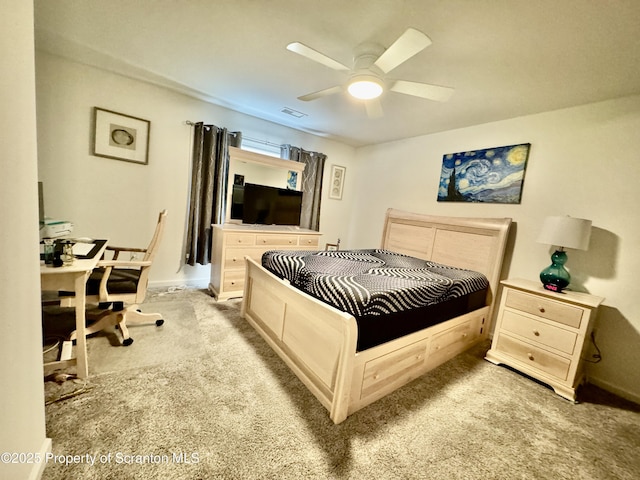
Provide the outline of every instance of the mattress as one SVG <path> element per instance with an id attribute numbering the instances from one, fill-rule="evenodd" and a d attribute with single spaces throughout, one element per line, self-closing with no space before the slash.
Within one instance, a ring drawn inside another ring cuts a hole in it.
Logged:
<path id="1" fill-rule="evenodd" d="M 358 324 L 358 350 L 360 351 L 479 308 L 485 305 L 488 279 L 481 273 L 440 264 L 382 249 L 331 251 L 267 251 L 262 258 L 262 266 L 281 278 L 286 279 L 295 287 L 322 301 L 354 316 Z"/>

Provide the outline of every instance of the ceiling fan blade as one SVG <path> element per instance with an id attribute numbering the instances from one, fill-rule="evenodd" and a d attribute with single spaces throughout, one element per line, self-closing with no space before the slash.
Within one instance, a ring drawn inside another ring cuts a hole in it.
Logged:
<path id="1" fill-rule="evenodd" d="M 383 116 L 383 111 L 381 103 L 378 97 L 377 98 L 364 101 L 368 118 L 373 119 L 379 118 Z"/>
<path id="2" fill-rule="evenodd" d="M 435 101 L 443 102 L 448 100 L 454 93 L 454 88 L 401 80 L 397 80 L 391 88 L 391 91 L 395 92 L 419 97 Z"/>
<path id="3" fill-rule="evenodd" d="M 409 28 L 373 63 L 385 73 L 389 72 L 413 56 L 421 51 L 432 43 L 430 38 L 423 33 L 413 28 Z"/>
<path id="4" fill-rule="evenodd" d="M 286 48 L 291 51 L 307 58 L 311 60 L 336 70 L 345 71 L 351 70 L 348 67 L 315 50 L 299 42 L 289 43 Z"/>
<path id="5" fill-rule="evenodd" d="M 299 100 L 304 101 L 309 101 L 326 96 L 341 92 L 344 88 L 341 86 L 335 86 L 329 88 L 298 97 Z"/>

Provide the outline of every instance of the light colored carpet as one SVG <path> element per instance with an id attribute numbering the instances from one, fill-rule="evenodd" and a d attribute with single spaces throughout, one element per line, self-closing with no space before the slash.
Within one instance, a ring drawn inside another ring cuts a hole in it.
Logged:
<path id="1" fill-rule="evenodd" d="M 135 341 L 131 346 L 125 347 L 121 345 L 122 339 L 119 330 L 113 329 L 96 334 L 88 344 L 88 356 L 92 374 L 98 374 L 124 371 L 131 368 L 137 368 L 163 364 L 167 362 L 167 358 L 174 358 L 177 354 L 182 357 L 202 355 L 205 351 L 205 346 L 193 308 L 189 302 L 181 301 L 162 301 L 164 302 L 148 303 L 141 306 L 140 311 L 147 313 L 160 313 L 165 321 L 161 327 L 156 327 L 154 323 L 147 325 L 133 325 L 128 328 L 130 336 Z"/>
<path id="2" fill-rule="evenodd" d="M 482 359 L 488 344 L 463 354 L 412 383 L 349 417 L 341 425 L 334 425 L 323 407 L 239 315 L 239 301 L 216 302 L 204 291 L 192 289 L 149 299 L 144 308 L 175 313 L 176 325 L 197 325 L 199 341 L 176 334 L 160 360 L 148 361 L 148 342 L 167 345 L 161 337 L 169 328 L 169 313 L 164 327 L 136 328 L 133 346 L 110 348 L 130 356 L 117 370 L 93 375 L 82 394 L 46 406 L 47 434 L 53 441 L 54 455 L 77 455 L 85 461 L 97 454 L 95 465 L 76 462 L 66 465 L 49 461 L 43 479 L 145 479 L 156 478 L 179 479 L 413 479 L 635 479 L 640 477 L 640 408 L 590 386 L 583 391 L 581 404 L 571 404 L 548 389 L 508 369 L 494 366 Z M 100 360 L 89 358 L 91 372 Z M 91 344 L 92 357 L 99 350 Z"/>

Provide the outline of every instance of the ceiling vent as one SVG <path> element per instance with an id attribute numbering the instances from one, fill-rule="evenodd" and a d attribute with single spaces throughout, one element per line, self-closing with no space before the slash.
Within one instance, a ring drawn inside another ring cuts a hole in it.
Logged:
<path id="1" fill-rule="evenodd" d="M 281 111 L 281 112 L 294 117 L 297 118 L 302 118 L 309 115 L 295 110 L 287 107 L 284 107 Z"/>

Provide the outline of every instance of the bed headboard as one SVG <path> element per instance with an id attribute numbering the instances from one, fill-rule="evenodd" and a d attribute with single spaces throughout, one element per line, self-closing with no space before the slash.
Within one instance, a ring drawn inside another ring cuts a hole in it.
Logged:
<path id="1" fill-rule="evenodd" d="M 494 295 L 497 291 L 511 222 L 511 218 L 489 218 L 451 217 L 417 214 L 394 209 L 387 209 L 382 240 L 382 248 L 439 263 L 481 272 L 489 279 L 491 290 L 487 303 L 492 304 Z"/>

